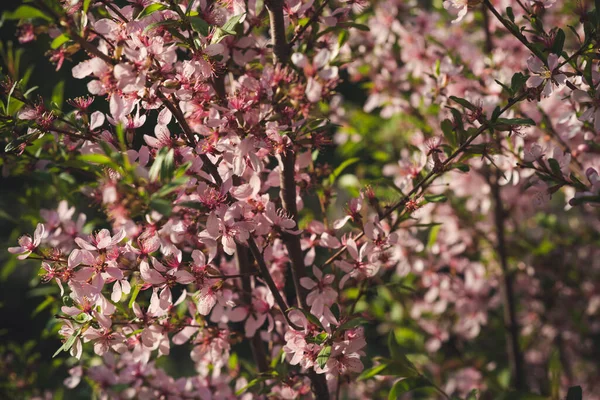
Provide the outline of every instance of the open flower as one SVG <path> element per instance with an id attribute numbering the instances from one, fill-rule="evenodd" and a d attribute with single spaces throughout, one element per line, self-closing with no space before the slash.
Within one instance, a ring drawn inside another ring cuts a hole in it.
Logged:
<path id="1" fill-rule="evenodd" d="M 447 10 L 451 8 L 460 10 L 459 11 L 456 19 L 451 22 L 454 24 L 460 22 L 467 15 L 468 9 L 473 7 L 481 3 L 481 0 L 445 0 L 443 3 L 443 7 Z"/>
<path id="2" fill-rule="evenodd" d="M 542 94 L 545 98 L 551 95 L 553 91 L 553 86 L 559 87 L 565 85 L 566 81 L 566 75 L 562 74 L 558 69 L 558 56 L 555 54 L 549 54 L 546 66 L 543 61 L 536 57 L 531 56 L 527 61 L 528 67 L 532 75 L 527 82 L 527 87 L 538 87 L 543 85 Z"/>
<path id="3" fill-rule="evenodd" d="M 300 284 L 306 289 L 311 290 L 306 299 L 307 303 L 311 308 L 310 312 L 321 320 L 325 319 L 330 322 L 335 323 L 336 321 L 329 308 L 335 303 L 338 294 L 332 286 L 335 276 L 331 274 L 324 274 L 320 269 L 313 265 L 313 273 L 317 281 L 307 277 L 300 278 Z"/>
<path id="4" fill-rule="evenodd" d="M 581 90 L 575 90 L 573 93 L 573 97 L 576 102 L 586 105 L 587 109 L 583 112 L 579 118 L 580 121 L 593 123 L 595 132 L 600 134 L 600 84 L 597 85 L 595 92 L 595 97 L 590 96 L 588 92 Z"/>
<path id="5" fill-rule="evenodd" d="M 13 254 L 19 254 L 18 259 L 21 260 L 25 259 L 40 245 L 41 241 L 45 236 L 45 228 L 43 224 L 39 223 L 36 228 L 33 240 L 29 235 L 21 236 L 18 241 L 19 245 L 18 247 L 9 247 L 8 251 Z"/>

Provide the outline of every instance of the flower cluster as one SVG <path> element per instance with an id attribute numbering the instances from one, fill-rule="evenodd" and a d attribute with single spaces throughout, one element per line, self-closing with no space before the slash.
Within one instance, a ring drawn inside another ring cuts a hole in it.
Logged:
<path id="1" fill-rule="evenodd" d="M 588 47 L 597 41 L 586 26 L 580 47 L 565 45 L 566 30 L 546 30 L 544 26 L 566 26 L 571 20 L 551 1 L 536 1 L 500 16 L 496 1 L 449 0 L 431 13 L 400 0 L 312 2 L 289 0 L 203 2 L 130 1 L 122 7 L 111 2 L 73 0 L 22 6 L 21 12 L 37 10 L 20 25 L 19 40 L 25 43 L 47 34 L 52 40 L 51 60 L 63 69 L 77 52 L 69 74 L 87 84 L 87 93 L 68 101 L 69 111 L 32 99 L 20 84 L 4 81 L 2 92 L 20 103 L 9 117 L 11 137 L 5 152 L 18 161 L 2 162 L 4 174 L 19 173 L 19 160 L 40 157 L 32 169 L 85 175 L 71 189 L 102 213 L 91 222 L 64 199 L 55 210 L 44 210 L 33 236 L 23 235 L 9 251 L 21 259 L 40 260 L 42 282 L 56 282 L 62 298 L 58 320 L 63 350 L 78 360 L 65 384 L 72 389 L 88 378 L 104 398 L 282 398 L 377 397 L 383 391 L 426 386 L 447 396 L 470 396 L 471 389 L 492 390 L 506 370 L 515 389 L 545 388 L 544 369 L 556 345 L 566 372 L 563 387 L 581 382 L 591 394 L 598 385 L 588 354 L 598 330 L 599 295 L 593 285 L 577 285 L 599 278 L 597 220 L 560 215 L 585 238 L 563 245 L 556 218 L 541 220 L 540 212 L 552 208 L 559 192 L 557 214 L 578 207 L 587 212 L 600 202 L 598 149 L 600 72 Z M 170 355 L 178 345 L 189 355 L 190 371 L 175 377 L 156 360 Z M 508 342 L 506 360 L 483 360 L 470 348 L 489 347 L 490 336 Z M 366 100 L 359 108 L 336 92 L 345 78 L 366 90 Z M 389 333 L 389 358 L 373 358 L 378 342 L 371 337 Z M 332 143 L 347 160 L 331 168 L 326 147 Z M 463 27 L 481 12 L 485 26 L 478 35 Z M 458 355 L 453 365 L 439 358 L 442 349 Z M 415 347 L 428 357 L 406 357 L 404 349 Z M 250 366 L 235 361 L 240 353 L 253 358 Z M 585 316 L 570 317 L 569 306 L 585 310 Z M 445 9 L 460 10 L 451 25 Z M 552 256 L 574 269 L 553 267 Z M 374 184 L 361 187 L 358 177 Z M 581 321 L 594 322 L 587 331 Z"/>

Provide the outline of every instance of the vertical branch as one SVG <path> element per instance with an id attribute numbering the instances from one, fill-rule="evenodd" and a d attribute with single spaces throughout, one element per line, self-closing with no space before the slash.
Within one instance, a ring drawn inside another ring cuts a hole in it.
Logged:
<path id="1" fill-rule="evenodd" d="M 281 192 L 280 196 L 282 201 L 283 207 L 291 218 L 297 223 L 298 215 L 296 200 L 295 161 L 295 153 L 289 148 L 280 158 L 280 182 Z M 307 292 L 300 284 L 300 279 L 306 275 L 305 270 L 304 259 L 302 253 L 300 240 L 300 236 L 283 232 L 282 236 L 288 252 L 292 266 L 292 276 L 297 297 L 298 307 L 307 308 L 306 300 Z"/>
<path id="2" fill-rule="evenodd" d="M 516 302 L 513 287 L 513 276 L 509 271 L 507 250 L 505 236 L 505 211 L 502 203 L 501 194 L 501 190 L 498 182 L 501 176 L 500 170 L 496 168 L 494 179 L 489 179 L 492 193 L 494 200 L 494 218 L 497 236 L 497 252 L 502 271 L 501 290 L 504 322 L 506 331 L 507 350 L 511 375 L 511 380 L 516 390 L 521 390 L 525 389 L 525 376 L 523 355 L 519 346 L 519 327 L 516 314 Z"/>
<path id="3" fill-rule="evenodd" d="M 485 50 L 487 53 L 491 53 L 493 49 L 493 41 L 491 32 L 490 28 L 490 24 L 488 12 L 487 8 L 485 4 L 482 4 L 482 10 L 481 10 L 483 18 L 483 22 L 485 34 Z"/>
<path id="4" fill-rule="evenodd" d="M 241 245 L 236 243 L 236 253 L 235 257 L 237 266 L 242 279 L 242 291 L 244 296 L 244 300 L 246 304 L 250 305 L 252 301 L 251 267 L 248 249 Z M 250 345 L 254 360 L 257 366 L 258 371 L 262 373 L 267 371 L 269 367 L 263 343 L 258 333 L 256 333 L 250 340 Z"/>
<path id="5" fill-rule="evenodd" d="M 284 63 L 287 61 L 289 54 L 289 47 L 287 43 L 285 31 L 285 25 L 283 13 L 283 0 L 265 0 L 265 5 L 267 9 L 270 21 L 270 30 L 272 38 L 274 57 L 274 63 Z"/>
<path id="6" fill-rule="evenodd" d="M 265 0 L 265 5 L 268 11 L 270 22 L 270 30 L 272 38 L 274 59 L 274 64 L 285 64 L 289 57 L 290 48 L 286 38 L 283 11 L 283 0 Z M 298 212 L 296 205 L 295 158 L 293 148 L 289 148 L 280 157 L 280 178 L 281 196 L 283 207 L 291 218 L 297 223 Z M 292 273 L 298 306 L 303 308 L 307 308 L 306 299 L 307 292 L 300 284 L 300 280 L 305 274 L 305 268 L 299 236 L 283 232 L 282 237 L 292 264 Z M 324 374 L 318 374 L 311 368 L 308 373 L 315 396 L 319 400 L 329 400 L 329 391 Z M 251 244 L 251 251 L 255 252 Z"/>

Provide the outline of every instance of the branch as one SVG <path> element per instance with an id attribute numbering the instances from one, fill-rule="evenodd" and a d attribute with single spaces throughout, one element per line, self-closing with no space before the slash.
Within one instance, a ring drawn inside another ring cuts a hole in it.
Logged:
<path id="1" fill-rule="evenodd" d="M 512 35 L 516 38 L 532 52 L 541 60 L 545 63 L 547 62 L 547 58 L 540 50 L 535 47 L 531 45 L 527 39 L 512 22 L 509 23 L 495 8 L 490 2 L 489 0 L 484 0 L 484 4 L 492 13 Z"/>
<path id="2" fill-rule="evenodd" d="M 492 195 L 494 199 L 494 218 L 497 236 L 497 251 L 502 271 L 501 291 L 503 306 L 504 323 L 506 328 L 507 349 L 511 374 L 511 380 L 516 390 L 524 390 L 526 387 L 525 383 L 524 362 L 523 355 L 519 346 L 519 327 L 516 314 L 516 304 L 513 286 L 513 276 L 509 270 L 508 261 L 508 256 L 505 237 L 505 212 L 501 197 L 501 190 L 498 182 L 501 176 L 501 171 L 496 168 L 493 180 L 488 175 L 488 181 L 491 187 Z"/>
<path id="3" fill-rule="evenodd" d="M 447 166 L 460 154 L 465 151 L 468 146 L 486 130 L 490 128 L 489 122 L 486 122 L 477 130 L 475 134 L 471 137 L 449 156 L 446 160 L 442 162 L 442 166 L 439 170 L 439 172 L 435 169 L 431 171 L 406 195 L 398 202 L 387 210 L 382 216 L 381 219 L 386 218 L 398 209 L 404 206 L 408 201 L 412 197 L 420 191 L 422 192 L 426 190 L 436 178 L 444 174 Z M 501 109 L 498 116 L 500 116 L 514 105 L 527 97 L 527 93 L 524 93 L 513 99 L 511 98 L 506 106 Z M 347 247 L 345 244 L 344 246 L 328 259 L 321 267 L 322 268 L 330 264 L 346 251 Z M 366 234 L 362 231 L 352 239 L 356 241 L 363 237 Z"/>
<path id="4" fill-rule="evenodd" d="M 291 321 L 286 313 L 289 308 L 286 304 L 272 278 L 260 250 L 259 250 L 253 237 L 248 238 L 248 245 L 252 254 L 258 265 L 262 276 L 273 295 L 275 300 L 282 312 L 287 323 L 294 329 L 300 331 L 304 329 Z"/>
<path id="5" fill-rule="evenodd" d="M 242 285 L 244 300 L 246 304 L 250 305 L 252 301 L 251 267 L 247 248 L 239 244 L 236 244 L 236 256 L 235 254 L 236 263 L 242 279 Z M 250 340 L 250 345 L 254 360 L 260 373 L 263 373 L 267 371 L 269 367 L 263 343 L 259 334 L 255 333 Z"/>
<path id="6" fill-rule="evenodd" d="M 287 43 L 285 29 L 285 25 L 283 13 L 283 0 L 265 0 L 265 5 L 268 11 L 270 22 L 270 29 L 272 40 L 274 55 L 274 64 L 286 62 L 289 56 L 289 47 Z"/>
<path id="7" fill-rule="evenodd" d="M 307 29 L 316 21 L 317 21 L 326 6 L 327 6 L 328 2 L 327 0 L 323 0 L 322 4 L 316 9 L 311 17 L 307 23 L 300 28 L 291 40 L 289 44 L 290 49 L 296 41 L 298 41 Z"/>
<path id="8" fill-rule="evenodd" d="M 298 212 L 296 202 L 295 162 L 295 153 L 289 148 L 280 158 L 280 181 L 281 191 L 280 196 L 282 201 L 283 207 L 291 218 L 297 223 Z M 304 258 L 302 252 L 300 240 L 300 236 L 282 232 L 282 238 L 287 248 L 292 266 L 292 276 L 296 293 L 297 301 L 299 307 L 306 309 L 307 307 L 306 301 L 307 291 L 300 283 L 300 279 L 306 275 L 305 271 Z"/>

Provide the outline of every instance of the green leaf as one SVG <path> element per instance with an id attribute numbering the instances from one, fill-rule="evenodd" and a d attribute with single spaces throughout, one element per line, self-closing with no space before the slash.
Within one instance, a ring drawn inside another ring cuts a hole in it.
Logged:
<path id="1" fill-rule="evenodd" d="M 507 7 L 506 11 L 508 18 L 509 16 L 510 21 L 514 23 L 515 19 L 514 13 L 512 7 Z"/>
<path id="2" fill-rule="evenodd" d="M 388 363 L 382 363 L 384 364 L 377 365 L 370 368 L 362 372 L 357 379 L 359 381 L 369 379 L 378 375 L 388 367 Z"/>
<path id="3" fill-rule="evenodd" d="M 464 163 L 453 163 L 447 166 L 448 171 L 449 170 L 454 169 L 458 169 L 463 172 L 465 172 L 465 173 L 470 171 L 470 167 L 468 164 Z"/>
<path id="4" fill-rule="evenodd" d="M 105 165 L 110 165 L 114 164 L 114 162 L 111 158 L 104 154 L 82 154 L 84 155 L 79 155 L 77 158 L 82 161 L 98 164 Z"/>
<path id="5" fill-rule="evenodd" d="M 134 289 L 131 295 L 128 305 L 129 308 L 132 308 L 140 291 L 141 287 L 142 286 L 138 284 L 134 286 Z"/>
<path id="6" fill-rule="evenodd" d="M 466 399 L 467 400 L 478 400 L 479 391 L 478 389 L 474 389 L 472 390 L 471 390 Z"/>
<path id="7" fill-rule="evenodd" d="M 329 336 L 326 332 L 322 332 L 313 338 L 314 342 L 318 344 L 321 344 L 325 342 Z"/>
<path id="8" fill-rule="evenodd" d="M 491 120 L 494 121 L 496 121 L 501 114 L 501 109 L 498 105 L 494 110 L 492 114 Z"/>
<path id="9" fill-rule="evenodd" d="M 556 177 L 561 178 L 563 177 L 563 173 L 562 173 L 560 165 L 556 159 L 552 158 L 551 158 L 547 160 L 553 173 Z"/>
<path id="10" fill-rule="evenodd" d="M 55 298 L 51 296 L 47 296 L 45 300 L 37 306 L 33 312 L 32 311 L 31 317 L 34 317 L 54 303 L 56 300 Z"/>
<path id="11" fill-rule="evenodd" d="M 353 22 L 341 22 L 336 25 L 336 27 L 349 28 L 354 28 L 360 30 L 360 31 L 369 32 L 370 30 L 369 26 L 366 25 Z"/>
<path id="12" fill-rule="evenodd" d="M 83 13 L 86 14 L 88 12 L 91 1 L 92 0 L 84 0 L 83 5 Z"/>
<path id="13" fill-rule="evenodd" d="M 392 359 L 400 358 L 404 357 L 404 353 L 401 348 L 397 342 L 395 335 L 393 330 L 389 332 L 388 337 L 388 348 L 390 352 Z"/>
<path id="14" fill-rule="evenodd" d="M 564 32 L 562 29 L 558 29 L 556 33 L 556 34 L 552 48 L 552 52 L 561 57 L 562 53 L 566 37 Z"/>
<path id="15" fill-rule="evenodd" d="M 346 330 L 352 329 L 361 325 L 366 324 L 370 322 L 364 318 L 360 317 L 357 318 L 354 318 L 347 321 L 338 327 L 336 331 L 338 332 L 342 332 Z"/>
<path id="16" fill-rule="evenodd" d="M 317 364 L 319 365 L 321 369 L 325 368 L 327 362 L 330 356 L 331 352 L 331 346 L 329 345 L 324 347 L 323 347 L 317 356 Z"/>
<path id="17" fill-rule="evenodd" d="M 347 167 L 360 161 L 360 157 L 353 157 L 355 158 L 350 158 L 341 163 L 332 173 L 329 178 L 329 184 L 333 184 L 335 181 Z"/>
<path id="18" fill-rule="evenodd" d="M 245 13 L 244 13 L 233 16 L 229 19 L 221 28 L 223 31 L 229 34 L 234 35 L 236 34 L 235 30 L 240 21 L 245 15 Z"/>
<path id="19" fill-rule="evenodd" d="M 591 60 L 586 60 L 586 65 L 584 71 L 584 77 L 587 84 L 594 87 L 593 82 L 592 71 L 593 63 Z"/>
<path id="20" fill-rule="evenodd" d="M 431 247 L 435 244 L 437 240 L 437 236 L 441 227 L 441 225 L 434 225 L 431 229 L 429 233 L 428 241 L 426 247 L 427 249 L 431 249 Z"/>
<path id="21" fill-rule="evenodd" d="M 171 193 L 176 190 L 183 185 L 189 180 L 189 176 L 183 176 L 173 180 L 167 184 L 163 185 L 160 190 L 153 194 L 153 197 L 163 197 Z"/>
<path id="22" fill-rule="evenodd" d="M 495 82 L 498 84 L 511 95 L 513 94 L 513 92 L 511 88 L 503 83 L 496 79 L 495 78 Z M 492 121 L 494 118 L 494 116 L 492 116 Z"/>
<path id="23" fill-rule="evenodd" d="M 418 377 L 406 378 L 396 382 L 393 386 L 391 390 L 388 395 L 388 400 L 396 400 L 402 395 L 411 391 L 415 389 L 429 387 L 433 387 L 430 381 L 424 377 L 420 376 Z"/>
<path id="24" fill-rule="evenodd" d="M 70 39 L 69 35 L 65 34 L 62 34 L 58 36 L 51 42 L 51 47 L 52 49 L 56 49 L 60 47 L 63 44 L 69 41 Z"/>
<path id="25" fill-rule="evenodd" d="M 0 281 L 6 281 L 14 271 L 16 268 L 18 264 L 18 260 L 16 257 L 12 257 L 6 261 L 2 267 L 2 271 L 0 273 Z"/>
<path id="26" fill-rule="evenodd" d="M 303 313 L 303 314 L 307 319 L 310 323 L 318 327 L 322 330 L 325 330 L 323 326 L 317 317 L 308 311 L 304 309 L 295 307 L 291 307 L 291 308 L 286 311 L 288 312 L 291 310 L 297 310 Z"/>
<path id="27" fill-rule="evenodd" d="M 237 391 L 235 392 L 236 396 L 239 396 L 245 392 L 249 389 L 255 386 L 259 383 L 264 381 L 268 379 L 270 379 L 270 377 L 260 377 L 258 378 L 252 379 L 252 380 L 248 382 L 248 384 Z"/>
<path id="28" fill-rule="evenodd" d="M 583 396 L 583 394 L 581 386 L 573 386 L 568 389 L 567 397 L 566 400 L 582 400 Z"/>
<path id="29" fill-rule="evenodd" d="M 447 201 L 447 197 L 446 196 L 442 194 L 437 194 L 439 195 L 425 195 L 424 197 L 427 202 L 432 203 L 445 202 Z"/>
<path id="30" fill-rule="evenodd" d="M 13 20 L 28 19 L 39 18 L 44 19 L 48 21 L 52 21 L 52 18 L 40 10 L 34 7 L 27 5 L 22 5 L 13 11 L 7 11 L 3 13 L 3 19 L 8 20 Z"/>
<path id="31" fill-rule="evenodd" d="M 203 211 L 207 210 L 203 203 L 199 202 L 187 201 L 185 202 L 177 203 L 176 206 L 190 208 Z"/>
<path id="32" fill-rule="evenodd" d="M 54 358 L 63 351 L 69 351 L 74 344 L 77 338 L 80 334 L 82 329 L 78 329 L 75 333 L 68 338 L 63 344 L 54 354 L 51 358 Z"/>
<path id="33" fill-rule="evenodd" d="M 454 133 L 454 128 L 452 122 L 448 119 L 444 119 L 441 124 L 441 128 L 447 141 L 453 146 L 456 146 L 456 136 Z"/>
<path id="34" fill-rule="evenodd" d="M 150 207 L 154 210 L 167 217 L 171 215 L 172 209 L 172 202 L 165 199 L 155 198 L 150 201 Z"/>
<path id="35" fill-rule="evenodd" d="M 380 372 L 383 375 L 391 375 L 403 377 L 415 377 L 420 375 L 413 363 L 408 359 L 400 346 L 397 342 L 394 331 L 390 331 L 388 338 L 388 346 L 392 359 L 384 370 Z"/>
<path id="36" fill-rule="evenodd" d="M 167 19 L 169 20 L 165 20 L 156 22 L 150 24 L 144 28 L 144 32 L 148 32 L 153 29 L 160 27 L 172 27 L 176 26 L 180 24 L 180 20 Z"/>
<path id="37" fill-rule="evenodd" d="M 60 81 L 54 86 L 51 99 L 52 103 L 54 103 L 59 110 L 63 108 L 62 107 L 64 100 L 64 87 L 65 81 Z"/>
<path id="38" fill-rule="evenodd" d="M 210 26 L 209 25 L 206 21 L 199 17 L 189 17 L 190 23 L 191 26 L 193 30 L 199 33 L 203 36 L 205 37 L 209 35 Z"/>
<path id="39" fill-rule="evenodd" d="M 464 98 L 460 98 L 455 96 L 450 96 L 450 99 L 464 107 L 472 111 L 478 110 L 477 109 L 477 107 Z"/>
<path id="40" fill-rule="evenodd" d="M 174 169 L 174 153 L 173 149 L 162 148 L 157 154 L 149 172 L 149 176 L 152 181 L 169 181 L 173 177 Z"/>
<path id="41" fill-rule="evenodd" d="M 137 17 L 137 19 L 140 19 L 149 15 L 157 11 L 159 11 L 164 10 L 168 8 L 167 6 L 159 3 L 154 3 L 143 9 Z M 190 1 L 191 4 L 194 1 Z"/>
<path id="42" fill-rule="evenodd" d="M 536 125 L 535 121 L 529 118 L 510 118 L 512 119 L 504 118 L 497 118 L 496 122 L 499 124 L 504 124 L 513 126 L 518 125 Z"/>
<path id="43" fill-rule="evenodd" d="M 517 93 L 523 88 L 525 84 L 528 79 L 526 76 L 519 72 L 513 75 L 511 79 L 511 88 L 513 92 L 513 93 Z"/>

